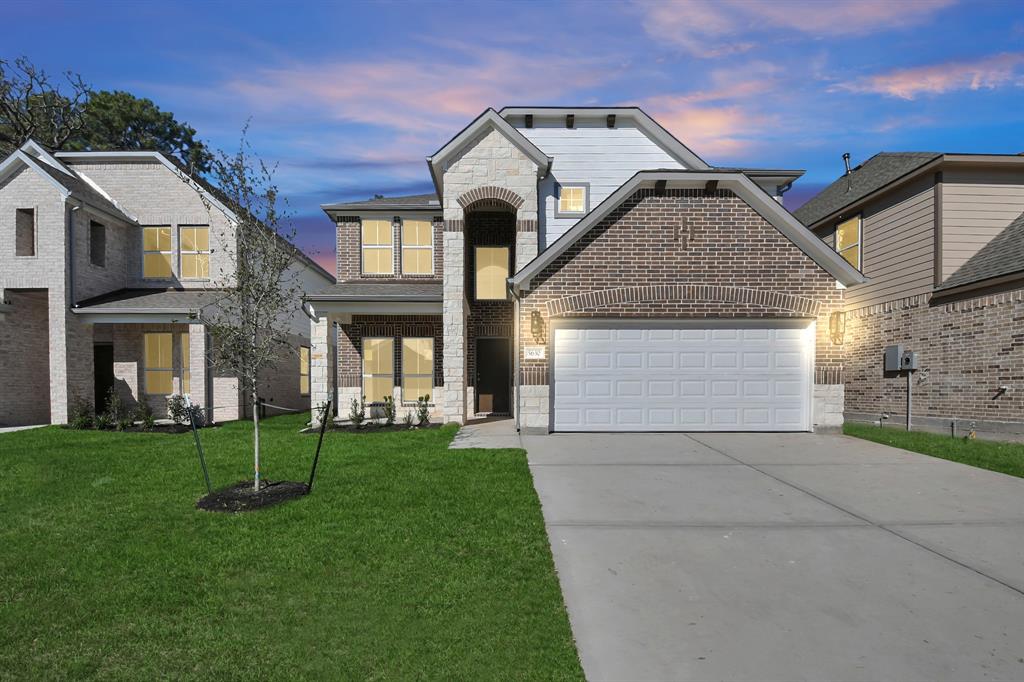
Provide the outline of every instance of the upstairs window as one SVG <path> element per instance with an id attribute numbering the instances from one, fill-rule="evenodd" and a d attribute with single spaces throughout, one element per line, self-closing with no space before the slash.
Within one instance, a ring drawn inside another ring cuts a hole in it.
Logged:
<path id="1" fill-rule="evenodd" d="M 509 275 L 509 269 L 510 251 L 508 247 L 475 247 L 475 296 L 477 300 L 506 300 L 507 296 L 506 281 Z"/>
<path id="2" fill-rule="evenodd" d="M 556 217 L 566 217 L 581 216 L 587 213 L 589 209 L 589 186 L 586 184 L 564 184 L 559 187 L 559 193 L 556 213 Z"/>
<path id="3" fill-rule="evenodd" d="M 385 397 L 393 395 L 394 375 L 394 347 L 392 338 L 364 338 L 363 343 L 363 394 L 367 403 L 382 403 Z"/>
<path id="4" fill-rule="evenodd" d="M 426 275 L 433 274 L 433 226 L 430 221 L 420 220 L 405 220 L 402 224 L 402 273 L 408 275 Z"/>
<path id="5" fill-rule="evenodd" d="M 392 224 L 390 220 L 363 220 L 361 233 L 362 241 L 362 273 L 372 275 L 394 275 Z"/>
<path id="6" fill-rule="evenodd" d="M 310 391 L 310 347 L 300 346 L 300 366 L 299 379 L 300 395 L 309 395 Z"/>
<path id="7" fill-rule="evenodd" d="M 172 333 L 167 333 L 144 333 L 145 390 L 148 395 L 169 395 L 173 392 L 172 381 L 173 374 L 172 359 Z"/>
<path id="8" fill-rule="evenodd" d="M 835 235 L 835 249 L 846 261 L 859 270 L 861 269 L 861 216 L 857 215 L 837 225 Z"/>
<path id="9" fill-rule="evenodd" d="M 209 239 L 209 226 L 189 226 L 180 228 L 180 238 L 181 266 L 180 271 L 182 279 L 209 279 L 209 260 L 210 256 Z"/>
<path id="10" fill-rule="evenodd" d="M 95 266 L 100 267 L 105 267 L 106 240 L 105 237 L 105 225 L 96 221 L 90 221 L 89 236 L 89 243 L 90 263 Z"/>
<path id="11" fill-rule="evenodd" d="M 15 256 L 20 257 L 32 257 L 36 255 L 36 235 L 35 210 L 31 208 L 18 208 L 16 214 Z"/>
<path id="12" fill-rule="evenodd" d="M 147 279 L 169 279 L 172 274 L 172 264 L 171 227 L 143 227 L 143 277 Z"/>

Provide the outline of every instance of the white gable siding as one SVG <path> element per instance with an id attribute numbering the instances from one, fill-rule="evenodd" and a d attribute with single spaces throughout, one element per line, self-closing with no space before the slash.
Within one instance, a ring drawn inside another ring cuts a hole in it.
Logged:
<path id="1" fill-rule="evenodd" d="M 558 183 L 590 183 L 589 205 L 591 210 L 640 170 L 685 168 L 630 121 L 621 121 L 612 129 L 607 128 L 603 117 L 599 120 L 577 120 L 574 128 L 566 129 L 564 118 L 543 120 L 535 120 L 534 128 L 526 128 L 517 122 L 517 128 L 540 149 L 554 159 L 550 175 L 541 181 L 538 188 L 540 249 L 546 248 L 577 222 L 579 218 L 555 218 L 556 187 Z"/>

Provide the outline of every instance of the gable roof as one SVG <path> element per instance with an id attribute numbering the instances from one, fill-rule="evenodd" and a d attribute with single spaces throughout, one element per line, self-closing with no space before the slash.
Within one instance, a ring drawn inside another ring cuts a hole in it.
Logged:
<path id="1" fill-rule="evenodd" d="M 321 209 L 325 211 L 372 211 L 411 210 L 440 210 L 441 206 L 437 194 L 430 194 L 412 195 L 393 197 L 379 197 L 364 201 L 342 202 L 321 205 Z"/>
<path id="2" fill-rule="evenodd" d="M 936 152 L 881 152 L 856 167 L 847 175 L 843 175 L 792 213 L 805 225 L 812 226 L 824 219 L 859 201 L 876 191 L 930 163 L 942 155 Z"/>
<path id="3" fill-rule="evenodd" d="M 943 291 L 994 278 L 1024 272 L 1024 214 L 1021 214 L 1001 232 L 969 259 L 944 282 L 935 291 Z"/>
<path id="4" fill-rule="evenodd" d="M 700 171 L 678 170 L 639 171 L 511 278 L 512 285 L 518 289 L 529 289 L 531 280 L 640 188 L 653 187 L 655 182 L 666 181 L 668 187 L 703 187 L 710 181 L 718 182 L 718 187 L 734 192 L 821 267 L 846 286 L 865 282 L 867 278 L 803 225 L 779 203 L 742 172 L 707 170 Z"/>
<path id="5" fill-rule="evenodd" d="M 661 146 L 687 169 L 704 170 L 713 168 L 639 107 L 634 106 L 612 107 L 534 107 L 510 106 L 504 108 L 499 112 L 502 117 L 517 116 L 531 114 L 552 117 L 574 114 L 590 117 L 606 117 L 610 115 L 628 118 L 634 121 L 638 127 Z"/>
<path id="6" fill-rule="evenodd" d="M 500 132 L 522 152 L 537 165 L 539 178 L 546 176 L 554 159 L 547 155 L 503 118 L 492 108 L 488 108 L 438 150 L 426 158 L 438 197 L 443 195 L 443 186 L 438 169 L 447 160 L 485 129 L 490 127 Z"/>

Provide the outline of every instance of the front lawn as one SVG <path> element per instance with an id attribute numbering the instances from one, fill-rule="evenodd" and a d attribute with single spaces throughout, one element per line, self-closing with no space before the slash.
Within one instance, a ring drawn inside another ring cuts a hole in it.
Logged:
<path id="1" fill-rule="evenodd" d="M 327 434 L 314 493 L 281 506 L 239 515 L 212 514 L 193 508 L 204 489 L 191 434 L 80 432 L 53 427 L 0 435 L 0 677 L 14 679 L 122 678 L 283 679 L 582 679 L 535 491 L 523 450 L 447 450 L 451 428 L 399 433 Z M 304 481 L 315 446 L 315 436 L 297 434 L 305 416 L 295 415 L 264 421 L 264 477 Z M 251 477 L 250 424 L 234 423 L 202 432 L 215 488 Z"/>
<path id="2" fill-rule="evenodd" d="M 843 428 L 845 434 L 881 443 L 903 449 L 999 472 L 1019 477 L 1024 477 L 1024 444 L 1018 443 L 971 440 L 924 432 L 906 431 L 893 428 L 882 428 L 868 424 L 847 422 Z"/>

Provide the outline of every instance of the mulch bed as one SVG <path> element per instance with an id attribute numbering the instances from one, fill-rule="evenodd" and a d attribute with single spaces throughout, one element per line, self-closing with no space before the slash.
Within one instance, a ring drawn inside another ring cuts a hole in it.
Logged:
<path id="1" fill-rule="evenodd" d="M 258 492 L 253 490 L 253 480 L 239 482 L 231 486 L 200 498 L 196 504 L 197 508 L 205 511 L 229 513 L 251 511 L 276 505 L 305 495 L 308 491 L 306 484 L 292 481 L 263 481 Z"/>
<path id="2" fill-rule="evenodd" d="M 326 432 L 368 433 L 391 432 L 441 428 L 442 424 L 438 423 L 431 423 L 425 426 L 418 426 L 411 429 L 403 424 L 396 423 L 390 426 L 380 424 L 364 423 L 361 427 L 357 428 L 350 424 L 338 424 L 328 425 Z M 303 429 L 303 433 L 319 433 L 319 427 Z"/>
<path id="3" fill-rule="evenodd" d="M 158 424 L 149 429 L 146 429 L 139 425 L 135 425 L 120 432 L 129 433 L 154 433 L 175 434 L 191 432 L 191 428 L 189 425 L 175 424 Z M 85 429 L 76 429 L 69 425 L 64 425 L 63 428 L 73 430 L 94 431 L 98 430 L 112 432 L 119 432 L 116 428 L 100 429 L 93 427 Z"/>

